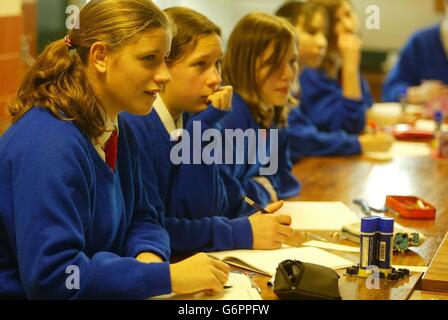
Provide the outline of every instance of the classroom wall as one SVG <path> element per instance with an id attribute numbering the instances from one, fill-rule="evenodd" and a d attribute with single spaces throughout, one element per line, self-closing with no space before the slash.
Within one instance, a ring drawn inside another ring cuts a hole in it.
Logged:
<path id="1" fill-rule="evenodd" d="M 365 50 L 384 51 L 397 50 L 402 47 L 411 33 L 421 28 L 441 21 L 443 15 L 435 11 L 435 0 L 352 0 L 360 16 Z M 177 5 L 190 7 L 206 15 L 219 25 L 223 31 L 223 37 L 226 41 L 230 33 L 236 22 L 245 14 L 255 10 L 272 13 L 285 1 L 281 0 L 175 0 L 155 0 L 155 2 L 163 8 Z M 380 30 L 367 30 L 365 26 L 367 15 L 365 12 L 367 7 L 372 4 L 377 5 L 380 10 Z"/>
<path id="2" fill-rule="evenodd" d="M 376 50 L 374 51 L 398 50 L 404 45 L 409 36 L 417 30 L 440 22 L 444 17 L 443 13 L 437 11 L 436 8 L 437 1 L 433 0 L 361 0 L 352 0 L 361 19 L 362 25 L 362 32 L 365 50 Z M 380 10 L 380 30 L 367 30 L 365 25 L 366 13 L 366 8 L 372 4 L 377 5 Z"/>

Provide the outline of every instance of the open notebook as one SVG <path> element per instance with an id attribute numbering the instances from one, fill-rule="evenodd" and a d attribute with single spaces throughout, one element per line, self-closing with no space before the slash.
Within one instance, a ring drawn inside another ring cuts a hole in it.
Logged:
<path id="1" fill-rule="evenodd" d="M 352 262 L 321 249 L 312 247 L 285 247 L 275 250 L 233 250 L 207 253 L 213 257 L 219 259 L 229 264 L 263 274 L 270 276 L 274 275 L 277 267 L 279 263 L 285 260 L 290 259 L 322 265 L 334 269 L 338 269 L 348 267 L 353 265 Z"/>
<path id="2" fill-rule="evenodd" d="M 207 295 L 203 292 L 192 294 L 185 294 L 181 295 L 172 293 L 172 294 L 163 295 L 150 298 L 153 300 L 260 300 L 262 299 L 258 290 L 256 286 L 252 280 L 246 275 L 241 273 L 235 272 L 230 272 L 228 280 L 225 285 L 225 289 L 219 293 L 215 295 Z"/>
<path id="3" fill-rule="evenodd" d="M 312 201 L 285 201 L 282 207 L 274 214 L 286 214 L 292 216 L 292 222 L 291 227 L 296 230 L 341 230 L 343 225 L 359 222 L 360 217 L 342 202 L 334 202 L 320 201 L 316 202 Z"/>

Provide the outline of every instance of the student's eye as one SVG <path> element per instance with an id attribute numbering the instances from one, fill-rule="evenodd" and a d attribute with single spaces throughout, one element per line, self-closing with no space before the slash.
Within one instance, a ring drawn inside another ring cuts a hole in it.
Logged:
<path id="1" fill-rule="evenodd" d="M 148 61 L 153 61 L 157 58 L 156 57 L 155 55 L 150 55 L 143 57 L 143 60 Z"/>
<path id="2" fill-rule="evenodd" d="M 204 61 L 199 61 L 195 63 L 194 66 L 201 68 L 205 68 L 206 66 L 206 62 Z"/>
<path id="3" fill-rule="evenodd" d="M 222 60 L 218 60 L 217 62 L 216 60 L 215 66 L 216 64 L 216 68 L 220 71 L 221 71 L 223 61 Z"/>

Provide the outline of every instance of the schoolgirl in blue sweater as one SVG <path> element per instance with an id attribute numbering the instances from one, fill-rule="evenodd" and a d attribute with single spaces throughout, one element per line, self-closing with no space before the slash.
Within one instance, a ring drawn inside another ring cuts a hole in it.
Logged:
<path id="1" fill-rule="evenodd" d="M 366 111 L 373 103 L 367 82 L 363 80 L 360 74 L 361 40 L 356 34 L 356 14 L 351 3 L 347 0 L 316 0 L 316 2 L 323 5 L 329 13 L 329 26 L 328 51 L 320 69 L 306 69 L 300 74 L 301 97 L 301 110 L 309 117 L 319 130 L 328 132 L 343 130 L 350 134 L 360 134 L 364 128 Z"/>
<path id="2" fill-rule="evenodd" d="M 392 139 L 387 134 L 379 133 L 374 135 L 370 134 L 366 134 L 358 137 L 356 134 L 349 134 L 342 130 L 339 130 L 330 132 L 320 131 L 308 116 L 302 110 L 300 105 L 294 105 L 289 115 L 288 122 L 291 139 L 290 148 L 291 160 L 295 162 L 304 157 L 311 156 L 346 155 L 360 154 L 363 151 L 382 151 L 386 150 L 390 147 Z M 320 4 L 313 2 L 305 3 L 294 1 L 285 4 L 278 9 L 276 14 L 289 19 L 295 27 L 299 40 L 299 57 L 301 70 L 309 68 L 316 69 L 320 67 L 327 50 L 327 30 L 328 18 L 326 10 Z"/>
<path id="3" fill-rule="evenodd" d="M 402 50 L 398 61 L 386 78 L 383 88 L 383 100 L 400 102 L 403 99 L 409 103 L 416 104 L 423 104 L 432 99 L 442 96 L 448 96 L 448 60 L 447 56 L 448 52 L 448 18 L 441 23 L 418 31 L 412 36 Z"/>
<path id="4" fill-rule="evenodd" d="M 220 291 L 227 278 L 229 266 L 208 257 L 202 253 L 175 264 L 169 264 L 170 252 L 169 237 L 163 226 L 163 220 L 149 202 L 142 181 L 138 144 L 128 125 L 118 114 L 123 111 L 144 115 L 148 113 L 160 88 L 170 80 L 164 60 L 170 49 L 171 37 L 170 26 L 166 15 L 149 0 L 104 0 L 89 2 L 82 10 L 80 16 L 81 29 L 72 29 L 67 37 L 48 46 L 25 77 L 15 102 L 10 108 L 14 123 L 0 140 L 0 189 L 2 196 L 0 203 L 0 296 L 12 298 L 54 299 L 139 299 L 172 292 L 187 293 L 203 290 Z"/>
<path id="5" fill-rule="evenodd" d="M 291 163 L 289 157 L 289 138 L 286 126 L 288 109 L 284 107 L 298 71 L 298 54 L 296 34 L 289 22 L 282 18 L 262 13 L 251 13 L 242 18 L 231 33 L 223 65 L 223 74 L 224 82 L 233 86 L 234 90 L 232 111 L 218 123 L 225 138 L 229 140 L 233 139 L 231 134 L 244 133 L 248 136 L 235 144 L 233 149 L 225 148 L 224 155 L 234 161 L 230 164 L 224 164 L 220 167 L 227 180 L 226 184 L 230 206 L 237 209 L 242 205 L 237 200 L 239 194 L 244 193 L 263 205 L 269 202 L 294 196 L 299 193 L 299 183 L 291 172 Z"/>
<path id="6" fill-rule="evenodd" d="M 159 204 L 157 212 L 164 212 L 164 220 L 171 239 L 172 251 L 223 250 L 241 248 L 269 249 L 279 247 L 292 233 L 289 216 L 258 214 L 240 217 L 240 212 L 229 211 L 226 177 L 222 177 L 217 164 L 213 163 L 194 163 L 194 156 L 201 155 L 207 143 L 200 140 L 203 133 L 208 129 L 215 127 L 216 122 L 226 116 L 231 105 L 232 88 L 228 86 L 219 88 L 221 81 L 220 70 L 223 53 L 221 46 L 220 29 L 205 16 L 193 10 L 182 7 L 173 7 L 165 10 L 175 24 L 178 32 L 173 38 L 171 52 L 167 60 L 172 80 L 167 84 L 154 105 L 154 110 L 150 115 L 143 117 L 125 115 L 131 125 L 142 148 L 140 155 L 142 166 L 143 180 L 151 202 Z M 187 163 L 176 163 L 172 155 L 177 145 L 187 141 L 191 150 Z M 268 208 L 275 211 L 281 204 L 277 203 Z M 179 139 L 173 137 L 177 132 L 183 132 Z M 194 150 L 195 140 L 199 142 L 199 149 Z M 194 126 L 200 126 L 200 131 L 194 132 Z"/>

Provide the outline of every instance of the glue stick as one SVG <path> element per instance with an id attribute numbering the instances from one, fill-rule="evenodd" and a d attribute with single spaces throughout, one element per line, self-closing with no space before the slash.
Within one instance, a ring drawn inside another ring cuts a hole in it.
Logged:
<path id="1" fill-rule="evenodd" d="M 379 225 L 378 252 L 378 266 L 383 273 L 387 276 L 392 270 L 392 264 L 393 244 L 392 242 L 394 226 L 394 219 L 387 217 L 381 217 L 379 221 Z"/>
<path id="2" fill-rule="evenodd" d="M 379 217 L 375 216 L 370 216 L 361 218 L 360 247 L 360 253 L 359 276 L 366 277 L 370 275 L 370 271 L 367 270 L 367 267 L 373 265 L 377 265 L 377 234 L 379 230 Z"/>

